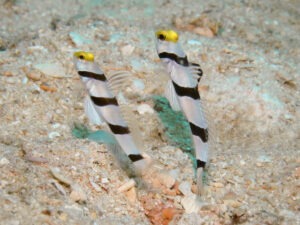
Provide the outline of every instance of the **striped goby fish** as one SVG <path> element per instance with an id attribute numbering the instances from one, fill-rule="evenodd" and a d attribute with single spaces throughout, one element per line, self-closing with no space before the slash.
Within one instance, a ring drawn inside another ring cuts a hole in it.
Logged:
<path id="1" fill-rule="evenodd" d="M 170 79 L 166 88 L 165 93 L 172 107 L 175 111 L 182 110 L 189 123 L 192 135 L 193 142 L 195 150 L 197 165 L 197 180 L 198 186 L 202 187 L 202 174 L 208 159 L 208 126 L 205 117 L 200 99 L 200 95 L 198 91 L 198 84 L 202 76 L 202 71 L 199 64 L 189 62 L 186 55 L 178 42 L 178 34 L 172 30 L 160 30 L 156 32 L 157 41 L 156 46 L 158 55 L 161 60 L 166 66 Z"/>
<path id="2" fill-rule="evenodd" d="M 98 65 L 94 61 L 94 57 L 93 53 L 80 51 L 74 53 L 74 63 L 79 75 L 89 94 L 85 101 L 85 111 L 90 121 L 96 124 L 101 124 L 103 120 L 108 126 L 122 149 L 133 163 L 138 172 L 144 173 L 150 162 L 150 158 L 144 154 L 142 155 L 134 142 L 128 126 L 122 115 L 116 96 L 115 96 L 111 87 L 113 86 Z"/>

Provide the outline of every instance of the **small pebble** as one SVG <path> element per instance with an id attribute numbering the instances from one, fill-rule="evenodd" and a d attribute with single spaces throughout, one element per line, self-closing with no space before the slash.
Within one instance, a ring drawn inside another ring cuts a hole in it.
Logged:
<path id="1" fill-rule="evenodd" d="M 160 182 L 160 183 L 169 189 L 173 187 L 176 181 L 171 175 L 165 172 L 163 172 L 159 174 L 158 173 L 157 178 Z"/>
<path id="2" fill-rule="evenodd" d="M 49 138 L 52 139 L 56 138 L 57 137 L 61 136 L 60 133 L 56 132 L 55 130 L 54 132 L 50 132 L 48 135 Z"/>
<path id="3" fill-rule="evenodd" d="M 47 76 L 58 78 L 70 77 L 65 74 L 65 69 L 61 64 L 57 63 L 45 63 L 41 64 L 38 64 L 34 65 L 34 68 L 38 70 L 46 76 Z"/>
<path id="4" fill-rule="evenodd" d="M 127 191 L 134 187 L 136 185 L 136 181 L 135 183 L 134 179 L 130 179 L 130 180 L 118 188 L 118 192 L 121 192 L 119 193 Z"/>
<path id="5" fill-rule="evenodd" d="M 237 208 L 241 206 L 241 202 L 239 202 L 235 200 L 224 200 L 224 204 L 228 205 L 234 208 Z"/>
<path id="6" fill-rule="evenodd" d="M 127 45 L 126 45 L 121 48 L 121 52 L 123 56 L 130 56 L 133 52 L 135 48 L 135 47 L 129 44 Z"/>
<path id="7" fill-rule="evenodd" d="M 31 54 L 36 51 L 37 51 L 41 52 L 45 54 L 49 52 L 48 51 L 45 47 L 40 45 L 35 45 L 37 46 L 29 46 L 27 49 L 27 53 Z"/>
<path id="8" fill-rule="evenodd" d="M 136 202 L 137 198 L 137 195 L 136 188 L 132 187 L 134 188 L 129 189 L 125 194 L 129 201 L 132 202 Z"/>
<path id="9" fill-rule="evenodd" d="M 101 178 L 101 182 L 102 184 L 106 184 L 110 182 L 109 181 L 108 178 Z"/>
<path id="10" fill-rule="evenodd" d="M 185 181 L 181 183 L 180 184 L 178 188 L 180 191 L 184 196 L 188 196 L 193 194 L 191 190 L 191 184 L 189 182 Z"/>
<path id="11" fill-rule="evenodd" d="M 4 157 L 2 158 L 1 158 L 0 162 L 0 166 L 2 166 L 6 165 L 10 163 L 8 159 Z"/>
<path id="12" fill-rule="evenodd" d="M 10 71 L 5 71 L 1 74 L 3 74 L 3 76 L 9 77 L 13 76 L 13 73 Z"/>
<path id="13" fill-rule="evenodd" d="M 100 191 L 102 190 L 100 186 L 93 181 L 90 179 L 92 178 L 89 179 L 90 183 L 94 189 L 98 192 L 102 192 Z"/>
<path id="14" fill-rule="evenodd" d="M 61 172 L 59 168 L 53 167 L 51 168 L 50 169 L 50 170 L 52 174 L 54 177 L 55 178 L 61 182 L 67 185 L 71 186 L 73 182 L 69 179 L 61 174 Z"/>
<path id="15" fill-rule="evenodd" d="M 224 184 L 219 182 L 214 182 L 216 183 L 212 183 L 211 186 L 218 188 L 223 188 L 224 186 Z"/>
<path id="16" fill-rule="evenodd" d="M 27 78 L 29 78 L 31 80 L 35 81 L 39 81 L 41 79 L 41 75 L 40 72 L 35 71 L 37 72 L 32 71 L 27 73 L 26 74 Z"/>
<path id="17" fill-rule="evenodd" d="M 143 91 L 145 89 L 145 85 L 143 81 L 139 79 L 134 79 L 133 82 L 133 88 L 138 91 Z"/>
<path id="18" fill-rule="evenodd" d="M 237 198 L 237 196 L 234 192 L 230 191 L 226 193 L 223 198 L 225 200 L 233 200 Z"/>
<path id="19" fill-rule="evenodd" d="M 197 213 L 202 206 L 204 204 L 202 203 L 197 199 L 197 195 L 193 194 L 191 195 L 182 197 L 181 203 L 187 214 L 188 213 Z"/>
<path id="20" fill-rule="evenodd" d="M 53 125 L 52 123 L 52 128 L 54 128 L 55 129 L 60 127 L 62 125 L 59 123 L 54 123 Z"/>
<path id="21" fill-rule="evenodd" d="M 263 167 L 263 163 L 259 162 L 255 164 L 257 167 Z"/>
<path id="22" fill-rule="evenodd" d="M 211 38 L 215 36 L 212 30 L 206 27 L 197 27 L 193 30 L 196 34 L 200 34 L 199 35 Z"/>
<path id="23" fill-rule="evenodd" d="M 153 114 L 154 112 L 153 108 L 149 105 L 147 104 L 142 104 L 138 106 L 137 109 L 138 113 L 142 115 L 146 113 L 148 113 Z"/>
<path id="24" fill-rule="evenodd" d="M 70 195 L 70 197 L 73 201 L 81 203 L 85 202 L 87 200 L 87 196 L 86 195 L 82 189 L 79 185 L 76 184 L 72 186 L 72 190 L 73 189 Z"/>

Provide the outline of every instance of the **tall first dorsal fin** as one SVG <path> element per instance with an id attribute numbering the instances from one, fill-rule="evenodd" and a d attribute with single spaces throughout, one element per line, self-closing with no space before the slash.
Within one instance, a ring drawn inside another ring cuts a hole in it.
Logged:
<path id="1" fill-rule="evenodd" d="M 111 90 L 117 96 L 119 92 L 120 92 L 127 86 L 131 85 L 132 79 L 133 77 L 131 73 L 127 71 L 110 71 L 112 72 L 108 72 L 106 76 L 107 78 L 108 85 Z"/>
<path id="2" fill-rule="evenodd" d="M 121 102 L 119 106 L 122 114 L 128 126 L 132 137 L 134 141 L 134 142 L 139 150 L 144 151 L 144 147 L 143 145 L 141 132 L 139 127 L 138 126 L 137 120 L 136 116 L 135 116 L 132 108 L 127 104 Z"/>

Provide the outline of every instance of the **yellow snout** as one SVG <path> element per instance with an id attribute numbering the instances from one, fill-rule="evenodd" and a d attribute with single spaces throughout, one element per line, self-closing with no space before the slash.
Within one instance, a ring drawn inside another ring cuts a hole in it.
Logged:
<path id="1" fill-rule="evenodd" d="M 174 42 L 176 43 L 178 41 L 179 37 L 177 33 L 175 31 L 171 30 L 158 30 L 156 33 L 156 37 L 161 40 Z"/>
<path id="2" fill-rule="evenodd" d="M 94 54 L 93 54 L 89 52 L 79 51 L 74 53 L 74 57 L 78 58 L 79 59 L 93 62 L 94 60 Z"/>

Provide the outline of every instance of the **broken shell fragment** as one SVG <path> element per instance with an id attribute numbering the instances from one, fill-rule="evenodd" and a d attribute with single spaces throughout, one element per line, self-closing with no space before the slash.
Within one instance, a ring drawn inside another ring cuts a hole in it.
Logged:
<path id="1" fill-rule="evenodd" d="M 136 185 L 136 183 L 134 179 L 130 179 L 130 180 L 118 188 L 118 192 L 122 193 L 123 192 L 127 191 Z"/>

